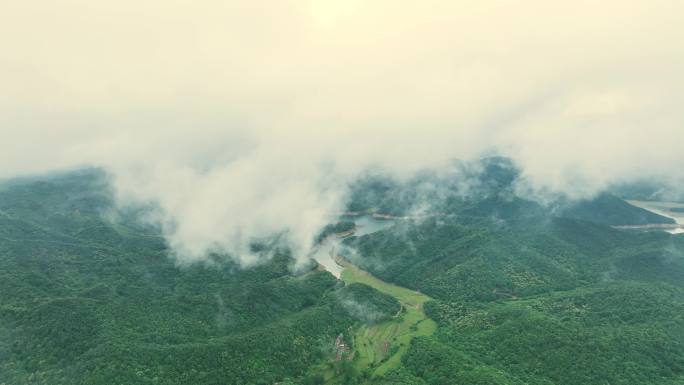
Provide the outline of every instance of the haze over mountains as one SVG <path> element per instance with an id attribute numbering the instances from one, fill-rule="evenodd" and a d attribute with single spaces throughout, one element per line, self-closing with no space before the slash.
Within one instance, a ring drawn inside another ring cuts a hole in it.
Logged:
<path id="1" fill-rule="evenodd" d="M 205 263 L 181 264 L 160 228 L 144 220 L 156 211 L 153 206 L 118 210 L 105 172 L 93 169 L 41 177 L 3 181 L 0 193 L 0 259 L 2 263 L 0 321 L 0 381 L 10 384 L 225 384 L 355 384 L 585 384 L 589 383 L 678 384 L 684 379 L 684 238 L 661 231 L 615 230 L 611 225 L 668 223 L 672 220 L 628 204 L 610 193 L 585 201 L 534 202 L 514 195 L 518 170 L 505 158 L 489 158 L 476 166 L 459 164 L 472 172 L 466 185 L 454 175 L 426 173 L 408 180 L 396 180 L 381 174 L 367 175 L 350 187 L 345 212 L 378 213 L 397 218 L 371 232 L 342 239 L 331 253 L 387 282 L 369 280 L 344 266 L 340 281 L 305 256 L 299 256 L 283 238 L 252 239 L 251 255 L 259 257 L 257 265 L 239 266 L 240 258 L 216 252 L 204 258 Z M 414 308 L 401 290 L 412 290 L 431 299 Z M 340 334 L 349 348 L 337 348 L 334 341 Z M 424 329 L 426 318 L 437 326 Z"/>
<path id="2" fill-rule="evenodd" d="M 501 0 L 471 1 L 430 0 L 419 4 L 400 4 L 385 0 L 367 2 L 327 0 L 169 2 L 156 0 L 95 4 L 85 0 L 59 0 L 48 3 L 6 2 L 0 6 L 0 43 L 6 48 L 0 55 L 0 124 L 4 140 L 0 141 L 0 178 L 92 165 L 108 169 L 122 198 L 157 202 L 164 210 L 160 219 L 174 248 L 191 260 L 200 259 L 217 247 L 241 254 L 248 248 L 243 238 L 264 236 L 273 231 L 289 230 L 292 246 L 306 251 L 309 234 L 330 219 L 326 214 L 341 209 L 345 186 L 368 168 L 378 167 L 406 179 L 418 170 L 448 167 L 452 158 L 471 160 L 496 153 L 509 157 L 521 168 L 524 195 L 590 197 L 613 184 L 650 176 L 681 187 L 683 116 L 680 108 L 684 86 L 684 36 L 677 16 L 684 11 L 682 2 L 672 0 L 551 3 L 539 0 L 516 4 Z"/>
<path id="3" fill-rule="evenodd" d="M 616 0 L 592 1 L 424 0 L 416 3 L 381 0 L 49 0 L 0 1 L 0 385 L 304 384 L 505 385 L 679 385 L 684 383 L 684 226 L 684 109 L 684 2 L 677 0 Z"/>

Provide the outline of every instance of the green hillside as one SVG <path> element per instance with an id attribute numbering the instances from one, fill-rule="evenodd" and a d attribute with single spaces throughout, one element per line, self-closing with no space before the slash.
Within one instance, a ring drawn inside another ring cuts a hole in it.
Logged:
<path id="1" fill-rule="evenodd" d="M 294 277 L 291 272 L 291 260 L 286 253 L 278 254 L 266 264 L 244 270 L 225 257 L 215 256 L 213 264 L 178 268 L 174 265 L 162 237 L 153 229 L 123 218 L 116 223 L 102 218 L 112 204 L 104 175 L 95 170 L 57 177 L 6 183 L 0 192 L 0 378 L 0 384 L 270 384 L 290 378 L 306 378 L 312 366 L 331 359 L 335 336 L 361 320 L 339 303 L 347 291 L 362 290 L 366 300 L 372 300 L 377 292 L 368 287 L 352 288 L 337 294 L 339 283 L 327 272 L 312 271 Z M 375 301 L 386 306 L 388 298 Z"/>
<path id="2" fill-rule="evenodd" d="M 374 233 L 344 238 L 340 252 L 347 261 L 339 281 L 312 263 L 309 269 L 293 274 L 289 250 L 260 244 L 258 249 L 272 256 L 259 265 L 245 270 L 225 255 L 211 255 L 211 263 L 176 267 L 159 229 L 138 220 L 150 207 L 115 210 L 105 174 L 95 169 L 40 178 L 5 181 L 0 186 L 0 384 L 406 384 L 675 385 L 684 382 L 684 237 L 660 232 L 619 231 L 607 225 L 627 220 L 657 223 L 659 218 L 644 215 L 613 196 L 592 201 L 543 205 L 513 195 L 511 189 L 515 174 L 507 163 L 497 160 L 486 166 L 476 195 L 443 194 L 442 186 L 454 186 L 448 178 L 425 174 L 410 183 L 369 184 L 372 191 L 355 201 L 363 211 L 409 213 L 428 191 L 436 206 L 422 212 L 439 213 L 398 220 Z M 318 241 L 354 226 L 349 221 L 323 229 Z M 361 205 L 380 201 L 383 207 Z"/>

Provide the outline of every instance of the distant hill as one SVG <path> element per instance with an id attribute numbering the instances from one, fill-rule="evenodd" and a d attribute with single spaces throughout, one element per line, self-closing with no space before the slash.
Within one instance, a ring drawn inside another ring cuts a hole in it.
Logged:
<path id="1" fill-rule="evenodd" d="M 610 193 L 603 193 L 593 198 L 581 200 L 571 200 L 561 197 L 544 205 L 518 195 L 515 188 L 520 172 L 509 159 L 502 157 L 491 157 L 472 162 L 454 162 L 453 167 L 446 172 L 440 173 L 425 171 L 406 181 L 399 181 L 380 173 L 365 175 L 352 184 L 347 209 L 354 212 L 376 212 L 398 216 L 403 216 L 417 213 L 424 214 L 456 215 L 471 217 L 494 217 L 521 223 L 529 219 L 536 220 L 540 215 L 573 218 L 611 226 L 657 224 L 673 224 L 674 220 L 631 205 L 619 197 Z M 630 190 L 625 187 L 620 191 L 640 191 L 634 187 Z"/>
<path id="2" fill-rule="evenodd" d="M 649 179 L 644 179 L 612 186 L 609 190 L 615 195 L 626 200 L 651 201 L 664 201 L 684 203 L 684 193 L 681 188 L 681 181 L 665 181 L 651 178 Z"/>
<path id="3" fill-rule="evenodd" d="M 674 224 L 676 220 L 659 215 L 647 210 L 634 206 L 615 196 L 610 194 L 604 193 L 593 199 L 571 203 L 565 208 L 560 211 L 560 216 L 584 220 L 606 225 L 634 225 L 657 224 Z"/>

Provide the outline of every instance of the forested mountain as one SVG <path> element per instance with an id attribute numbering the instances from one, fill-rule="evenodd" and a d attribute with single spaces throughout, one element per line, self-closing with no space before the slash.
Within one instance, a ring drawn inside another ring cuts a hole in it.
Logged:
<path id="1" fill-rule="evenodd" d="M 122 212 L 115 207 L 105 173 L 94 169 L 46 177 L 1 182 L 0 189 L 0 384 L 363 384 L 537 384 L 541 385 L 620 384 L 684 384 L 684 237 L 661 232 L 621 231 L 609 225 L 669 223 L 668 219 L 632 206 L 607 193 L 589 201 L 542 204 L 515 195 L 514 186 L 518 174 L 510 163 L 498 158 L 442 175 L 424 173 L 409 181 L 368 175 L 352 186 L 348 211 L 403 216 L 382 230 L 361 236 L 346 236 L 339 251 L 344 259 L 385 282 L 423 293 L 429 302 L 414 302 L 388 285 L 346 284 L 314 264 L 294 274 L 292 257 L 286 248 L 271 249 L 266 262 L 244 269 L 224 255 L 212 255 L 211 263 L 175 266 L 160 230 L 139 220 L 142 208 Z M 362 363 L 356 340 L 371 343 L 375 337 L 357 339 L 360 333 L 388 332 L 382 360 Z M 418 309 L 437 324 L 436 331 L 409 324 L 412 337 L 392 347 L 401 324 L 415 315 Z M 328 237 L 354 230 L 354 222 L 348 217 L 316 234 L 319 245 Z"/>
<path id="2" fill-rule="evenodd" d="M 290 377 L 306 377 L 310 367 L 330 357 L 336 336 L 358 321 L 359 314 L 351 314 L 340 301 L 351 301 L 362 292 L 365 301 L 372 301 L 382 317 L 383 306 L 389 306 L 388 312 L 396 313 L 396 308 L 372 288 L 362 285 L 337 293 L 340 284 L 328 272 L 312 271 L 295 276 L 291 272 L 292 261 L 284 251 L 266 263 L 249 269 L 242 269 L 228 259 L 216 256 L 213 264 L 177 267 L 169 256 L 164 240 L 155 229 L 121 218 L 114 222 L 104 218 L 113 205 L 104 175 L 96 169 L 54 177 L 5 183 L 0 192 L 0 384 L 272 384 Z"/>
<path id="3" fill-rule="evenodd" d="M 627 232 L 614 229 L 608 225 L 670 223 L 674 221 L 633 206 L 608 193 L 586 201 L 558 201 L 545 206 L 510 195 L 509 185 L 500 183 L 475 196 L 451 199 L 449 209 L 432 217 L 417 217 L 399 221 L 388 230 L 346 240 L 349 258 L 356 264 L 385 280 L 426 293 L 435 299 L 426 305 L 426 313 L 439 323 L 436 335 L 416 339 L 404 359 L 402 366 L 377 383 L 391 384 L 680 384 L 684 381 L 684 237 L 660 232 Z"/>

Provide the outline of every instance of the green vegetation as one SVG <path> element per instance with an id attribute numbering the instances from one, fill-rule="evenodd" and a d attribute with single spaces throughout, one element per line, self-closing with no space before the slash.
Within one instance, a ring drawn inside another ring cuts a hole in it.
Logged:
<path id="1" fill-rule="evenodd" d="M 440 330 L 433 340 L 425 340 L 414 346 L 407 356 L 406 363 L 413 373 L 434 384 L 442 383 L 440 378 L 451 373 L 451 378 L 486 373 L 483 378 L 491 375 L 491 381 L 481 383 L 512 384 L 679 384 L 684 378 L 684 347 L 682 337 L 684 330 L 684 303 L 681 291 L 669 286 L 626 283 L 613 283 L 592 288 L 584 288 L 531 299 L 495 303 L 479 309 L 450 309 L 448 305 L 432 307 L 429 314 L 440 320 Z M 440 361 L 434 362 L 433 350 L 439 351 Z M 454 360 L 444 360 L 444 357 L 460 357 Z"/>
<path id="2" fill-rule="evenodd" d="M 346 234 L 350 234 L 355 228 L 355 222 L 343 221 L 335 224 L 330 224 L 324 227 L 324 228 L 316 238 L 316 243 L 320 243 L 328 237 L 333 235 Z"/>
<path id="3" fill-rule="evenodd" d="M 603 194 L 591 200 L 587 200 L 572 204 L 564 210 L 563 216 L 570 218 L 580 219 L 602 224 L 611 225 L 639 225 L 655 223 L 662 223 L 671 224 L 676 222 L 673 219 L 665 217 L 659 215 L 632 205 L 610 194 Z"/>
<path id="4" fill-rule="evenodd" d="M 345 244 L 354 251 L 346 255 L 357 265 L 382 279 L 429 295 L 435 300 L 425 303 L 425 313 L 440 325 L 433 335 L 414 339 L 399 365 L 374 382 L 380 384 L 664 384 L 681 384 L 684 380 L 684 289 L 684 237 L 658 232 L 638 233 L 617 231 L 603 224 L 575 218 L 555 217 L 532 207 L 532 217 L 514 214 L 530 204 L 510 199 L 499 205 L 496 198 L 462 204 L 459 210 L 474 215 L 450 216 L 400 223 L 394 229 L 346 240 Z"/>
<path id="5" fill-rule="evenodd" d="M 361 283 L 370 286 L 383 293 L 388 294 L 396 299 L 401 303 L 416 307 L 421 305 L 430 299 L 429 297 L 409 289 L 385 282 L 343 260 L 339 262 L 346 268 L 342 272 L 341 279 L 348 284 Z"/>
<path id="6" fill-rule="evenodd" d="M 249 269 L 241 269 L 225 257 L 215 256 L 213 265 L 177 267 L 168 255 L 165 243 L 155 230 L 124 217 L 115 223 L 104 220 L 102 215 L 111 209 L 111 195 L 101 174 L 95 171 L 49 179 L 5 185 L 0 192 L 0 354 L 0 383 L 8 384 L 270 384 L 290 378 L 304 378 L 312 366 L 330 359 L 334 338 L 357 320 L 340 305 L 336 295 L 338 283 L 329 273 L 312 271 L 296 277 L 290 271 L 291 259 L 284 253 L 277 254 L 268 263 Z"/>
<path id="7" fill-rule="evenodd" d="M 342 273 L 342 279 L 352 287 L 361 283 L 369 286 L 398 300 L 401 306 L 392 319 L 379 323 L 367 324 L 359 328 L 354 335 L 354 344 L 356 351 L 355 363 L 359 371 L 374 376 L 382 376 L 390 370 L 398 367 L 401 363 L 401 358 L 407 351 L 413 338 L 432 335 L 436 329 L 436 323 L 428 318 L 423 311 L 423 304 L 428 301 L 429 297 L 414 291 L 384 282 L 361 270 L 345 261 L 339 261 L 345 268 Z"/>
<path id="8" fill-rule="evenodd" d="M 223 255 L 213 255 L 205 265 L 176 266 L 158 229 L 138 220 L 150 207 L 114 211 L 105 175 L 93 169 L 49 178 L 5 182 L 0 185 L 0 384 L 232 384 L 569 385 L 672 385 L 684 383 L 684 237 L 660 232 L 615 231 L 610 224 L 658 223 L 663 221 L 608 195 L 586 202 L 559 202 L 544 206 L 517 197 L 511 192 L 517 173 L 507 161 L 494 157 L 473 171 L 465 164 L 456 165 L 457 174 L 470 177 L 471 196 L 464 193 L 452 175 L 440 176 L 424 173 L 405 183 L 369 177 L 352 186 L 351 210 L 405 215 L 428 201 L 434 215 L 418 216 L 373 233 L 343 239 L 339 263 L 344 267 L 340 281 L 313 267 L 294 275 L 289 251 L 262 245 L 254 249 L 272 256 L 259 265 L 245 270 Z M 353 229 L 354 223 L 344 222 L 324 228 L 322 238 Z"/>
<path id="9" fill-rule="evenodd" d="M 605 226 L 566 218 L 541 218 L 533 223 L 511 225 L 501 220 L 466 218 L 464 222 L 439 218 L 403 224 L 393 231 L 384 231 L 345 241 L 346 245 L 359 251 L 348 255 L 356 265 L 381 279 L 419 291 L 437 299 L 467 302 L 486 302 L 546 293 L 556 290 L 567 290 L 609 279 L 622 278 L 650 281 L 666 279 L 676 285 L 676 278 L 682 274 L 681 241 L 664 233 L 631 233 L 615 230 Z M 657 271 L 649 275 L 650 270 Z"/>
<path id="10" fill-rule="evenodd" d="M 401 310 L 401 305 L 395 298 L 390 295 L 382 293 L 372 287 L 362 283 L 350 283 L 337 292 L 337 297 L 349 313 L 366 324 L 372 324 L 388 320 Z"/>

